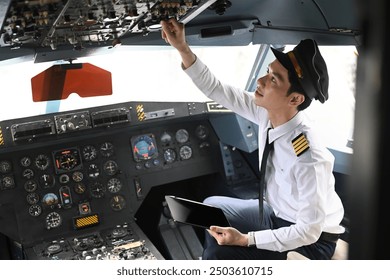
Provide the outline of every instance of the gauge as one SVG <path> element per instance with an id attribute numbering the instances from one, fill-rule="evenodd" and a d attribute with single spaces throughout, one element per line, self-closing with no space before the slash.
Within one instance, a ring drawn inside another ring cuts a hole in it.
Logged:
<path id="1" fill-rule="evenodd" d="M 60 157 L 57 168 L 67 170 L 72 170 L 73 168 L 79 164 L 79 163 L 77 159 L 74 155 L 70 154 L 64 154 Z"/>
<path id="2" fill-rule="evenodd" d="M 70 188 L 67 186 L 62 186 L 59 190 L 60 200 L 61 198 L 61 203 L 62 207 L 66 209 L 71 207 L 72 205 L 72 198 Z"/>
<path id="3" fill-rule="evenodd" d="M 30 215 L 34 217 L 35 217 L 39 216 L 42 212 L 42 209 L 40 205 L 34 204 L 30 206 L 28 210 Z"/>
<path id="4" fill-rule="evenodd" d="M 44 174 L 40 176 L 39 181 L 40 185 L 44 188 L 49 188 L 54 186 L 55 182 L 55 178 L 51 175 L 47 174 Z"/>
<path id="5" fill-rule="evenodd" d="M 28 180 L 24 183 L 24 187 L 25 191 L 29 192 L 32 193 L 30 192 L 34 192 L 36 191 L 38 187 L 38 183 L 34 180 Z"/>
<path id="6" fill-rule="evenodd" d="M 31 169 L 25 169 L 22 173 L 22 177 L 26 179 L 32 179 L 34 176 L 34 171 Z"/>
<path id="7" fill-rule="evenodd" d="M 7 160 L 4 160 L 0 161 L 0 173 L 5 174 L 11 172 L 12 168 L 11 162 Z"/>
<path id="8" fill-rule="evenodd" d="M 99 182 L 95 182 L 90 186 L 90 190 L 92 197 L 96 198 L 100 198 L 104 197 L 105 191 L 106 191 L 104 186 Z"/>
<path id="9" fill-rule="evenodd" d="M 157 157 L 158 153 L 155 138 L 153 134 L 146 134 L 144 135 L 136 136 L 131 139 L 133 154 L 135 162 L 136 161 L 146 160 Z"/>
<path id="10" fill-rule="evenodd" d="M 15 187 L 15 182 L 13 176 L 4 176 L 1 181 L 0 183 L 0 187 L 2 184 L 3 188 L 4 189 L 10 189 Z"/>
<path id="11" fill-rule="evenodd" d="M 128 234 L 128 231 L 126 229 L 122 228 L 114 228 L 111 232 L 112 239 L 113 238 L 122 238 Z"/>
<path id="12" fill-rule="evenodd" d="M 81 182 L 82 181 L 84 176 L 83 173 L 82 173 L 78 171 L 77 171 L 73 173 L 72 176 L 73 181 L 77 182 Z"/>
<path id="13" fill-rule="evenodd" d="M 169 133 L 165 132 L 161 135 L 160 139 L 161 141 L 161 142 L 165 144 L 170 142 L 172 141 L 172 137 Z"/>
<path id="14" fill-rule="evenodd" d="M 97 151 L 95 147 L 91 145 L 87 145 L 82 149 L 82 153 L 84 160 L 89 161 L 91 161 L 97 158 Z"/>
<path id="15" fill-rule="evenodd" d="M 110 200 L 110 207 L 115 211 L 120 211 L 125 208 L 126 202 L 124 197 L 120 195 L 114 195 Z"/>
<path id="16" fill-rule="evenodd" d="M 86 189 L 86 187 L 83 183 L 79 182 L 75 184 L 73 188 L 74 190 L 77 194 L 81 194 L 85 193 Z"/>
<path id="17" fill-rule="evenodd" d="M 49 158 L 47 155 L 41 154 L 35 158 L 35 165 L 38 169 L 42 170 L 46 170 L 48 168 L 50 159 Z"/>
<path id="18" fill-rule="evenodd" d="M 88 177 L 92 178 L 96 178 L 100 175 L 100 171 L 99 167 L 95 164 L 90 164 L 88 168 Z"/>
<path id="19" fill-rule="evenodd" d="M 38 203 L 39 199 L 39 195 L 36 193 L 29 193 L 26 198 L 27 202 L 30 204 L 34 204 Z"/>
<path id="20" fill-rule="evenodd" d="M 176 159 L 176 151 L 173 149 L 170 148 L 165 150 L 163 155 L 166 162 L 169 163 L 173 163 Z"/>
<path id="21" fill-rule="evenodd" d="M 81 202 L 83 203 L 79 203 L 78 208 L 79 212 L 81 215 L 90 214 L 91 212 L 91 210 L 89 202 Z"/>
<path id="22" fill-rule="evenodd" d="M 107 187 L 108 191 L 112 193 L 116 193 L 120 191 L 122 187 L 122 185 L 121 181 L 117 178 L 111 178 L 107 183 Z"/>
<path id="23" fill-rule="evenodd" d="M 46 220 L 46 225 L 47 229 L 56 228 L 60 226 L 62 222 L 62 217 L 56 212 L 50 212 L 46 217 L 45 222 Z"/>
<path id="24" fill-rule="evenodd" d="M 100 150 L 101 154 L 105 157 L 109 157 L 113 155 L 114 151 L 114 145 L 110 142 L 106 142 L 104 143 L 100 146 Z"/>
<path id="25" fill-rule="evenodd" d="M 81 162 L 80 153 L 78 149 L 76 148 L 69 148 L 71 149 L 67 149 L 53 152 L 53 156 L 55 164 L 56 173 L 58 174 L 66 172 L 73 170 L 78 170 L 83 167 L 82 166 Z"/>
<path id="26" fill-rule="evenodd" d="M 192 156 L 192 148 L 189 146 L 185 145 L 181 147 L 179 151 L 180 158 L 184 160 L 190 159 Z"/>
<path id="27" fill-rule="evenodd" d="M 185 129 L 180 129 L 176 132 L 175 137 L 177 142 L 182 144 L 188 142 L 189 138 L 189 134 L 187 130 Z"/>
<path id="28" fill-rule="evenodd" d="M 24 157 L 20 160 L 20 163 L 23 168 L 24 167 L 29 167 L 31 164 L 31 158 L 26 156 Z"/>
<path id="29" fill-rule="evenodd" d="M 203 125 L 198 125 L 196 128 L 195 133 L 198 138 L 202 140 L 206 139 L 208 137 L 209 133 L 208 129 Z"/>
<path id="30" fill-rule="evenodd" d="M 106 174 L 111 176 L 116 174 L 118 171 L 118 166 L 116 162 L 112 160 L 108 160 L 110 161 L 105 162 L 103 166 L 103 169 Z"/>
<path id="31" fill-rule="evenodd" d="M 55 254 L 61 251 L 62 251 L 62 247 L 60 243 L 59 245 L 58 243 L 56 244 L 50 244 L 46 249 L 47 253 L 50 255 Z"/>
<path id="32" fill-rule="evenodd" d="M 59 183 L 62 184 L 67 184 L 70 180 L 70 178 L 68 174 L 63 174 L 59 176 Z"/>
<path id="33" fill-rule="evenodd" d="M 58 196 L 56 194 L 52 193 L 48 193 L 43 196 L 42 201 L 43 205 L 48 207 L 52 207 L 56 205 L 58 205 L 59 201 Z"/>

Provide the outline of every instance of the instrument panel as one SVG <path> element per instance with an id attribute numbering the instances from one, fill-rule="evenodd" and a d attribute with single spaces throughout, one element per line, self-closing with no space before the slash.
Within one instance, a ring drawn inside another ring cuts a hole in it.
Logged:
<path id="1" fill-rule="evenodd" d="M 64 129 L 56 135 L 45 135 L 41 138 L 37 137 L 22 141 L 18 138 L 12 137 L 13 130 L 9 128 L 24 120 L 13 120 L 0 122 L 0 129 L 6 128 L 4 135 L 6 147 L 0 148 L 0 221 L 5 234 L 29 249 L 31 258 L 53 258 L 53 253 L 41 253 L 46 250 L 53 251 L 60 246 L 59 252 L 72 251 L 65 258 L 82 258 L 74 248 L 74 241 L 85 235 L 100 236 L 104 230 L 116 228 L 120 225 L 127 224 L 129 228 L 136 228 L 134 214 L 140 206 L 152 187 L 203 175 L 218 172 L 218 139 L 208 120 L 207 114 L 195 114 L 187 110 L 188 104 L 171 104 L 178 113 L 159 119 L 153 118 L 148 122 L 136 116 L 130 116 L 128 121 L 105 127 L 98 126 L 64 133 Z M 56 114 L 48 116 L 41 116 L 29 121 L 35 123 L 44 119 L 56 119 Z M 128 103 L 126 107 L 131 113 L 138 114 L 131 110 L 135 106 Z M 99 260 L 104 257 L 101 249 L 103 245 L 98 248 L 100 252 Z M 82 254 L 98 257 L 90 252 Z M 106 238 L 102 237 L 103 243 L 107 243 Z M 137 242 L 140 248 L 145 246 Z M 93 108 L 99 111 L 103 108 Z M 94 112 L 88 112 L 91 117 Z M 135 239 L 130 242 L 141 241 Z M 36 256 L 31 256 L 34 251 Z M 60 254 L 54 258 L 60 258 Z M 146 110 L 148 105 L 144 104 Z"/>

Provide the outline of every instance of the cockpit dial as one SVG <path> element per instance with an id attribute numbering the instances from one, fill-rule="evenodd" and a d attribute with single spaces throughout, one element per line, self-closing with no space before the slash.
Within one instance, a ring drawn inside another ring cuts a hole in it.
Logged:
<path id="1" fill-rule="evenodd" d="M 39 216 L 42 212 L 42 210 L 41 206 L 37 204 L 34 204 L 30 206 L 28 211 L 31 216 L 35 217 Z"/>
<path id="2" fill-rule="evenodd" d="M 77 182 L 74 186 L 73 188 L 75 192 L 75 193 L 80 194 L 81 194 L 85 193 L 86 189 L 86 187 L 83 183 L 79 182 Z"/>
<path id="3" fill-rule="evenodd" d="M 157 157 L 158 153 L 157 147 L 154 135 L 152 134 L 147 134 L 143 135 L 137 136 L 131 139 L 132 148 L 134 159 L 134 160 L 138 162 L 144 160 L 146 160 Z"/>
<path id="4" fill-rule="evenodd" d="M 179 151 L 180 158 L 183 160 L 187 160 L 191 158 L 192 156 L 192 152 L 193 152 L 191 147 L 187 145 L 185 145 L 181 147 Z"/>
<path id="5" fill-rule="evenodd" d="M 75 148 L 70 148 L 72 149 L 68 149 L 57 151 L 53 153 L 55 164 L 55 166 L 57 174 L 71 171 L 72 170 L 77 170 L 81 168 L 83 168 L 82 167 L 79 149 Z"/>
<path id="6" fill-rule="evenodd" d="M 189 134 L 187 130 L 185 129 L 180 129 L 176 132 L 175 137 L 177 142 L 181 144 L 185 143 L 189 141 Z"/>
<path id="7" fill-rule="evenodd" d="M 195 133 L 198 138 L 202 140 L 204 140 L 208 137 L 209 133 L 208 129 L 203 125 L 198 125 L 196 128 Z"/>
<path id="8" fill-rule="evenodd" d="M 46 222 L 46 228 L 48 229 L 55 228 L 59 227 L 62 223 L 62 218 L 59 213 L 56 212 L 52 212 L 47 215 L 45 220 Z"/>
<path id="9" fill-rule="evenodd" d="M 114 153 L 114 145 L 110 142 L 104 142 L 100 147 L 100 153 L 105 157 L 109 157 L 113 155 Z"/>
<path id="10" fill-rule="evenodd" d="M 117 178 L 111 178 L 107 183 L 107 187 L 108 191 L 112 193 L 116 193 L 120 191 L 122 187 L 122 185 L 121 181 Z"/>
<path id="11" fill-rule="evenodd" d="M 46 170 L 48 168 L 50 161 L 50 160 L 48 156 L 44 154 L 41 154 L 36 157 L 34 162 L 36 167 L 41 170 Z"/>
<path id="12" fill-rule="evenodd" d="M 103 198 L 105 194 L 106 189 L 105 188 L 100 182 L 94 182 L 90 187 L 91 196 L 95 198 Z"/>
<path id="13" fill-rule="evenodd" d="M 118 165 L 115 161 L 111 160 L 107 160 L 103 165 L 103 169 L 106 174 L 110 176 L 115 175 L 118 171 Z"/>
<path id="14" fill-rule="evenodd" d="M 53 193 L 48 193 L 44 195 L 42 199 L 42 204 L 47 207 L 53 207 L 59 204 L 59 200 L 57 195 Z"/>
<path id="15" fill-rule="evenodd" d="M 38 183 L 34 180 L 27 180 L 24 184 L 24 188 L 27 192 L 31 193 L 36 191 L 38 187 Z"/>
<path id="16" fill-rule="evenodd" d="M 33 204 L 35 204 L 39 202 L 39 198 L 40 199 L 38 194 L 36 193 L 28 193 L 26 197 L 27 202 L 32 205 Z"/>
<path id="17" fill-rule="evenodd" d="M 166 144 L 171 142 L 172 141 L 172 137 L 168 132 L 164 132 L 161 136 L 160 139 L 163 144 Z"/>
<path id="18" fill-rule="evenodd" d="M 22 158 L 21 157 L 20 163 L 22 167 L 29 167 L 31 164 L 31 158 L 27 156 L 26 156 Z"/>
<path id="19" fill-rule="evenodd" d="M 110 206 L 112 210 L 116 211 L 120 211 L 125 208 L 126 202 L 124 197 L 120 195 L 116 195 L 112 197 L 110 201 Z"/>
<path id="20" fill-rule="evenodd" d="M 34 176 L 35 175 L 33 170 L 29 168 L 28 168 L 24 170 L 23 169 L 22 176 L 23 178 L 28 180 L 33 178 Z"/>
<path id="21" fill-rule="evenodd" d="M 3 160 L 1 161 L 0 162 L 0 173 L 6 174 L 7 173 L 11 172 L 12 168 L 11 162 L 7 160 Z"/>
<path id="22" fill-rule="evenodd" d="M 85 161 L 91 161 L 97 158 L 97 151 L 95 147 L 91 145 L 86 145 L 82 150 L 82 155 Z"/>
<path id="23" fill-rule="evenodd" d="M 168 163 L 172 163 L 176 160 L 177 154 L 176 156 L 176 151 L 174 149 L 170 148 L 169 148 L 165 150 L 163 155 L 164 157 L 165 162 Z"/>

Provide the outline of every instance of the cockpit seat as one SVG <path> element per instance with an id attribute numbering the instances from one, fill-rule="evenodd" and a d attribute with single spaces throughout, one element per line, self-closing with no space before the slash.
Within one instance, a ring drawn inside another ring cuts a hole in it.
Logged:
<path id="1" fill-rule="evenodd" d="M 348 256 L 349 244 L 345 241 L 341 239 L 340 238 L 337 242 L 335 252 L 333 256 L 332 255 L 332 260 L 347 260 L 348 258 Z M 309 260 L 308 258 L 299 253 L 295 251 L 290 251 L 287 255 L 287 260 Z"/>

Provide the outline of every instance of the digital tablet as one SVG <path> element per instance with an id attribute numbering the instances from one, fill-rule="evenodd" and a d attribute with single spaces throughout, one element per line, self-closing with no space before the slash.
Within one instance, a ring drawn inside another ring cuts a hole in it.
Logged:
<path id="1" fill-rule="evenodd" d="M 203 228 L 208 228 L 213 225 L 215 226 L 228 227 L 231 226 L 224 213 L 220 208 L 209 205 L 199 202 L 191 200 L 170 195 L 166 195 L 165 198 L 173 219 L 176 222 L 190 225 Z"/>

